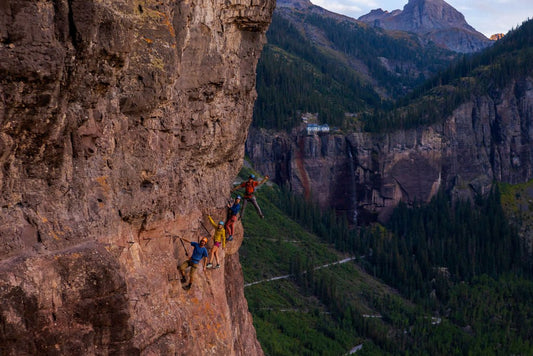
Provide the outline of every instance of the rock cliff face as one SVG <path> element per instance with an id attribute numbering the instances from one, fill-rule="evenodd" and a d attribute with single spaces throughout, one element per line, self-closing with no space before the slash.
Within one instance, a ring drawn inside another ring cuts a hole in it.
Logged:
<path id="1" fill-rule="evenodd" d="M 385 220 L 400 200 L 408 202 L 429 200 L 439 188 L 443 187 L 462 197 L 487 192 L 494 180 L 512 183 L 525 182 L 533 177 L 533 78 L 529 78 L 511 84 L 503 91 L 495 91 L 489 96 L 477 98 L 460 106 L 443 124 L 380 135 L 360 133 L 341 135 L 306 136 L 295 131 L 291 134 L 274 134 L 254 130 L 249 136 L 246 146 L 247 152 L 258 169 L 274 178 L 279 183 L 289 183 L 294 191 L 309 194 L 324 206 L 331 206 L 358 216 L 362 219 L 377 219 Z"/>
<path id="2" fill-rule="evenodd" d="M 248 355 L 261 354 L 242 290 L 242 276 L 237 253 L 238 242 L 228 246 L 221 269 L 199 273 L 191 291 L 185 292 L 177 278 L 176 264 L 185 259 L 184 248 L 174 234 L 196 241 L 204 232 L 199 221 L 208 213 L 221 219 L 231 183 L 240 167 L 255 96 L 255 69 L 275 3 L 271 0 L 189 1 L 113 0 L 0 1 L 0 129 L 0 355 L 49 354 L 189 354 Z"/>
<path id="3" fill-rule="evenodd" d="M 491 45 L 491 41 L 473 28 L 466 22 L 463 15 L 443 0 L 411 0 L 404 6 L 403 10 L 395 10 L 391 12 L 384 11 L 380 9 L 373 10 L 368 14 L 361 16 L 358 20 L 389 30 L 398 30 L 412 32 L 419 34 L 426 41 L 433 41 L 438 45 L 452 50 L 457 52 L 466 53 L 477 52 Z"/>

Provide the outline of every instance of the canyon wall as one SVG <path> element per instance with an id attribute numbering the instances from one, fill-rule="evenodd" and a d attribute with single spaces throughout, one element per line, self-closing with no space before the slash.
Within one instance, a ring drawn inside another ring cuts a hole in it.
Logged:
<path id="1" fill-rule="evenodd" d="M 221 220 L 232 181 L 241 166 L 255 96 L 255 69 L 275 4 L 275 0 L 184 1 L 120 0 L 6 0 L 0 2 L 0 295 L 0 355 L 58 354 L 99 355 L 115 354 L 174 355 L 189 354 L 250 355 L 261 354 L 243 293 L 243 280 L 237 253 L 239 238 L 228 244 L 220 270 L 199 271 L 191 291 L 184 291 L 178 279 L 176 267 L 193 248 L 181 244 L 175 235 L 196 241 L 205 232 L 206 213 Z"/>
<path id="2" fill-rule="evenodd" d="M 474 194 L 487 192 L 494 181 L 521 183 L 533 178 L 533 78 L 526 78 L 522 81 L 511 83 L 503 90 L 493 90 L 489 96 L 473 98 L 460 106 L 441 124 L 409 130 L 401 130 L 386 134 L 364 133 L 305 135 L 303 126 L 289 134 L 268 132 L 254 129 L 250 134 L 246 146 L 246 151 L 259 171 L 270 176 L 280 184 L 289 184 L 294 191 L 309 195 L 323 206 L 330 206 L 365 220 L 385 220 L 399 201 L 412 202 L 426 202 L 442 187 L 458 197 L 469 197 Z"/>

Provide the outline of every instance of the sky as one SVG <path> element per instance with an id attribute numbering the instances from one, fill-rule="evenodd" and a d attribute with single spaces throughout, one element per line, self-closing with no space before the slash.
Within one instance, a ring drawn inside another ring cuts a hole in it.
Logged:
<path id="1" fill-rule="evenodd" d="M 464 15 L 467 23 L 483 34 L 488 37 L 496 33 L 506 33 L 513 28 L 518 27 L 521 23 L 529 18 L 533 18 L 533 0 L 444 0 Z M 346 15 L 356 19 L 374 9 L 379 9 L 391 11 L 398 9 L 402 9 L 409 0 L 310 0 L 313 4 L 324 8 L 330 11 Z"/>

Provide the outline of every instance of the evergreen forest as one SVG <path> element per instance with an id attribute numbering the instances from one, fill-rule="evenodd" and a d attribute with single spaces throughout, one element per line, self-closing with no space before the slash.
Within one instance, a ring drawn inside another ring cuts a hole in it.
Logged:
<path id="1" fill-rule="evenodd" d="M 245 279 L 245 292 L 261 345 L 267 355 L 344 355 L 355 347 L 358 355 L 526 355 L 533 354 L 533 264 L 515 230 L 510 224 L 501 203 L 503 198 L 497 185 L 487 197 L 478 197 L 473 201 L 452 201 L 445 192 L 439 193 L 431 202 L 413 207 L 399 205 L 388 223 L 357 228 L 349 225 L 346 218 L 331 211 L 324 212 L 315 205 L 281 187 L 271 184 L 260 189 L 256 196 L 267 218 L 261 221 L 250 208 L 243 218 L 245 237 L 240 253 Z"/>
<path id="2" fill-rule="evenodd" d="M 267 43 L 257 69 L 257 84 L 258 98 L 255 104 L 253 126 L 283 130 L 289 130 L 299 125 L 301 113 L 306 112 L 317 113 L 320 122 L 345 130 L 359 129 L 371 132 L 384 132 L 432 124 L 443 120 L 464 102 L 483 95 L 494 96 L 509 84 L 514 84 L 519 91 L 521 80 L 533 71 L 533 20 L 527 21 L 486 50 L 472 55 L 460 55 L 428 45 L 422 46 L 407 34 L 392 33 L 362 25 L 358 22 L 338 19 L 316 14 L 287 13 L 276 11 L 267 35 Z M 321 37 L 321 42 L 312 38 Z"/>
<path id="3" fill-rule="evenodd" d="M 363 115 L 364 127 L 365 131 L 379 132 L 411 128 L 441 122 L 461 104 L 476 97 L 487 96 L 495 98 L 506 87 L 512 84 L 514 91 L 524 91 L 524 78 L 533 75 L 533 19 L 525 22 L 518 28 L 511 31 L 493 46 L 477 54 L 462 57 L 447 69 L 415 89 L 410 93 L 398 100 L 392 108 L 377 107 Z"/>
<path id="4" fill-rule="evenodd" d="M 403 95 L 448 65 L 457 54 L 431 46 L 422 48 L 415 39 L 406 34 L 394 36 L 346 18 L 341 20 L 316 14 L 286 13 L 276 10 L 267 34 L 267 42 L 257 68 L 257 86 L 258 96 L 254 111 L 254 126 L 287 130 L 299 125 L 299 113 L 304 112 L 318 113 L 321 122 L 340 127 L 346 126 L 345 113 L 361 113 L 373 108 L 391 106 L 391 98 Z M 323 37 L 326 44 L 315 42 L 312 37 Z"/>
<path id="5" fill-rule="evenodd" d="M 312 201 L 291 192 L 288 188 L 270 183 L 257 191 L 257 198 L 266 216 L 264 220 L 258 218 L 253 209 L 248 209 L 243 219 L 245 234 L 240 252 L 245 281 L 245 293 L 260 343 L 266 355 L 345 355 L 355 351 L 357 355 L 533 355 L 533 262 L 531 247 L 519 236 L 533 227 L 533 205 L 524 192 L 533 190 L 533 181 L 522 186 L 494 183 L 491 193 L 468 200 L 453 199 L 446 191 L 438 192 L 428 204 L 398 204 L 387 223 L 354 227 L 342 213 L 321 209 Z M 440 123 L 460 105 L 481 96 L 497 98 L 503 89 L 510 88 L 517 94 L 525 90 L 525 77 L 531 77 L 533 68 L 533 20 L 527 21 L 483 52 L 471 55 L 458 55 L 429 45 L 423 47 L 407 34 L 390 33 L 343 18 L 328 17 L 314 12 L 302 13 L 276 9 L 267 37 L 268 41 L 257 68 L 257 99 L 254 111 L 253 126 L 278 130 L 292 130 L 301 124 L 300 115 L 306 112 L 318 114 L 318 120 L 347 132 L 357 130 L 380 133 Z M 251 171 L 246 168 L 240 173 L 243 180 Z"/>

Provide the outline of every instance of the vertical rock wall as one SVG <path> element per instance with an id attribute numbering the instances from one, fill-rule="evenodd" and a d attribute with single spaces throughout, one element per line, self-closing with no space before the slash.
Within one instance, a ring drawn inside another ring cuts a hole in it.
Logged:
<path id="1" fill-rule="evenodd" d="M 255 70 L 275 2 L 271 0 L 240 1 L 64 0 L 8 0 L 0 2 L 0 313 L 0 354 L 261 354 L 242 291 L 242 275 L 237 255 L 227 255 L 221 270 L 200 272 L 192 290 L 186 293 L 176 279 L 176 263 L 185 259 L 182 243 L 168 235 L 178 235 L 193 240 L 206 233 L 200 223 L 207 213 L 221 219 L 231 183 L 240 167 L 255 97 Z"/>
<path id="2" fill-rule="evenodd" d="M 246 144 L 247 153 L 260 171 L 273 177 L 281 184 L 289 184 L 295 192 L 308 192 L 322 205 L 346 211 L 355 208 L 349 203 L 356 201 L 355 207 L 363 220 L 386 219 L 400 200 L 407 202 L 428 201 L 442 186 L 459 197 L 469 197 L 475 194 L 488 192 L 494 180 L 516 184 L 533 179 L 533 81 L 530 77 L 510 84 L 504 90 L 495 90 L 488 96 L 473 98 L 459 107 L 441 124 L 383 134 L 356 133 L 309 136 L 295 131 L 291 134 L 266 132 L 253 129 Z"/>
<path id="3" fill-rule="evenodd" d="M 292 191 L 317 201 L 321 206 L 334 208 L 338 211 L 353 215 L 355 208 L 355 171 L 350 153 L 351 146 L 343 135 L 308 135 L 297 129 L 290 133 L 251 129 L 246 144 L 246 153 L 253 161 L 255 166 L 261 173 L 270 175 L 271 179 L 280 185 L 287 184 Z"/>

